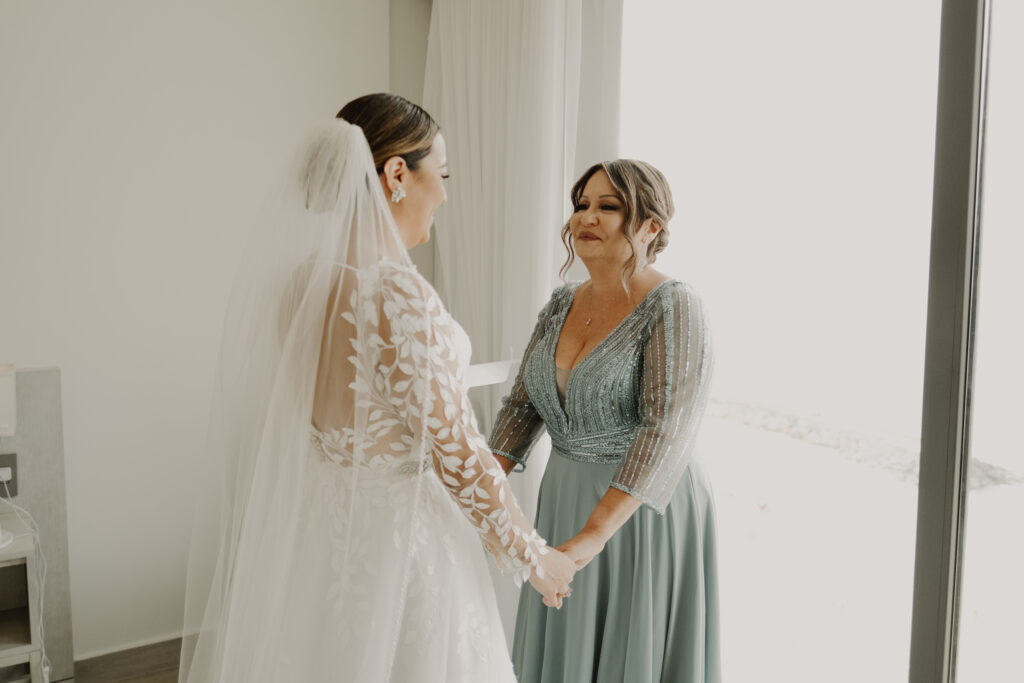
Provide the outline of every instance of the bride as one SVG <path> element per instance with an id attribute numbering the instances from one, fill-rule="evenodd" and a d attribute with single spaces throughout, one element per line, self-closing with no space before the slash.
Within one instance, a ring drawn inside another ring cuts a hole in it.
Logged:
<path id="1" fill-rule="evenodd" d="M 252 239 L 228 309 L 209 436 L 207 491 L 200 499 L 218 505 L 198 519 L 220 518 L 217 530 L 197 523 L 190 562 L 180 681 L 515 681 L 481 544 L 504 572 L 529 581 L 549 606 L 560 606 L 574 571 L 573 561 L 545 544 L 521 512 L 476 423 L 463 380 L 470 354 L 470 341 L 411 262 L 406 249 L 427 240 L 435 209 L 445 201 L 445 142 L 431 116 L 398 95 L 374 94 L 355 99 L 312 138 L 293 175 L 298 181 L 284 204 L 288 210 Z"/>

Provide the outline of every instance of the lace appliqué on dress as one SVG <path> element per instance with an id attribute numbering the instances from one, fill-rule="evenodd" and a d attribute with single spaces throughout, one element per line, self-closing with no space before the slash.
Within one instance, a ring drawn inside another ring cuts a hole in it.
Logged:
<path id="1" fill-rule="evenodd" d="M 347 309 L 338 313 L 359 332 L 350 342 L 356 373 L 351 388 L 359 398 L 356 407 L 356 429 L 314 431 L 312 438 L 323 456 L 342 466 L 354 464 L 378 472 L 410 476 L 430 467 L 478 534 L 503 573 L 511 573 L 519 584 L 528 579 L 535 568 L 540 573 L 539 556 L 547 553 L 546 544 L 518 508 L 505 476 L 479 430 L 463 378 L 472 351 L 467 335 L 447 312 L 436 293 L 415 269 L 382 263 L 382 271 L 366 281 L 381 287 L 359 286 L 351 292 Z M 403 508 L 402 501 L 391 500 L 393 491 L 387 485 L 374 494 L 373 504 Z"/>

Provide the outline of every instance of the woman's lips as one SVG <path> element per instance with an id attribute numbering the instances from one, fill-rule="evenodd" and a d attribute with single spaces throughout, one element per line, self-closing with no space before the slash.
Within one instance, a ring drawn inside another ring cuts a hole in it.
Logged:
<path id="1" fill-rule="evenodd" d="M 592 233 L 586 231 L 579 233 L 577 240 L 596 241 L 600 239 Z"/>

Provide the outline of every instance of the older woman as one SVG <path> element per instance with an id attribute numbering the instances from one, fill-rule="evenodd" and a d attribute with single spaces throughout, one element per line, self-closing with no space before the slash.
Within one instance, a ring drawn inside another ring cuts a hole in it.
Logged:
<path id="1" fill-rule="evenodd" d="M 579 570 L 560 610 L 546 609 L 539 596 L 522 592 L 515 631 L 513 660 L 519 680 L 525 683 L 717 682 L 720 678 L 714 505 L 708 479 L 693 450 L 707 396 L 712 357 L 703 307 L 694 289 L 649 267 L 668 242 L 668 224 L 674 209 L 668 182 L 657 169 L 641 161 L 618 160 L 592 166 L 572 188 L 573 214 L 561 233 L 569 254 L 563 274 L 577 254 L 587 268 L 591 279 L 558 288 L 541 312 L 513 388 L 497 418 L 489 444 L 506 471 L 525 465 L 529 451 L 544 426 L 551 436 L 552 452 L 540 489 L 536 529 L 577 562 Z"/>

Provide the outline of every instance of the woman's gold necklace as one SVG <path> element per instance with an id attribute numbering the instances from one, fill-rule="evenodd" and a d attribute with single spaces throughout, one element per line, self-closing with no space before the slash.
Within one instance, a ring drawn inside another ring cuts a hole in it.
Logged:
<path id="1" fill-rule="evenodd" d="M 586 307 L 589 313 L 591 314 L 587 316 L 587 322 L 583 324 L 589 328 L 591 323 L 594 318 L 594 288 L 592 285 L 588 293 L 590 296 L 590 305 Z"/>
<path id="2" fill-rule="evenodd" d="M 588 311 L 589 313 L 588 318 L 585 323 L 585 326 L 590 326 L 592 321 L 593 307 L 593 286 L 591 282 L 588 289 L 589 301 Z"/>
<path id="3" fill-rule="evenodd" d="M 588 318 L 585 323 L 585 326 L 590 326 L 592 321 L 593 309 L 593 285 L 592 281 L 588 283 L 588 292 L 589 304 L 588 309 L 589 313 Z M 646 242 L 642 242 L 643 245 L 646 250 Z M 644 269 L 641 267 L 641 271 Z"/>
<path id="4" fill-rule="evenodd" d="M 593 284 L 589 282 L 588 287 L 588 317 L 584 324 L 589 327 L 591 325 L 593 317 Z"/>

